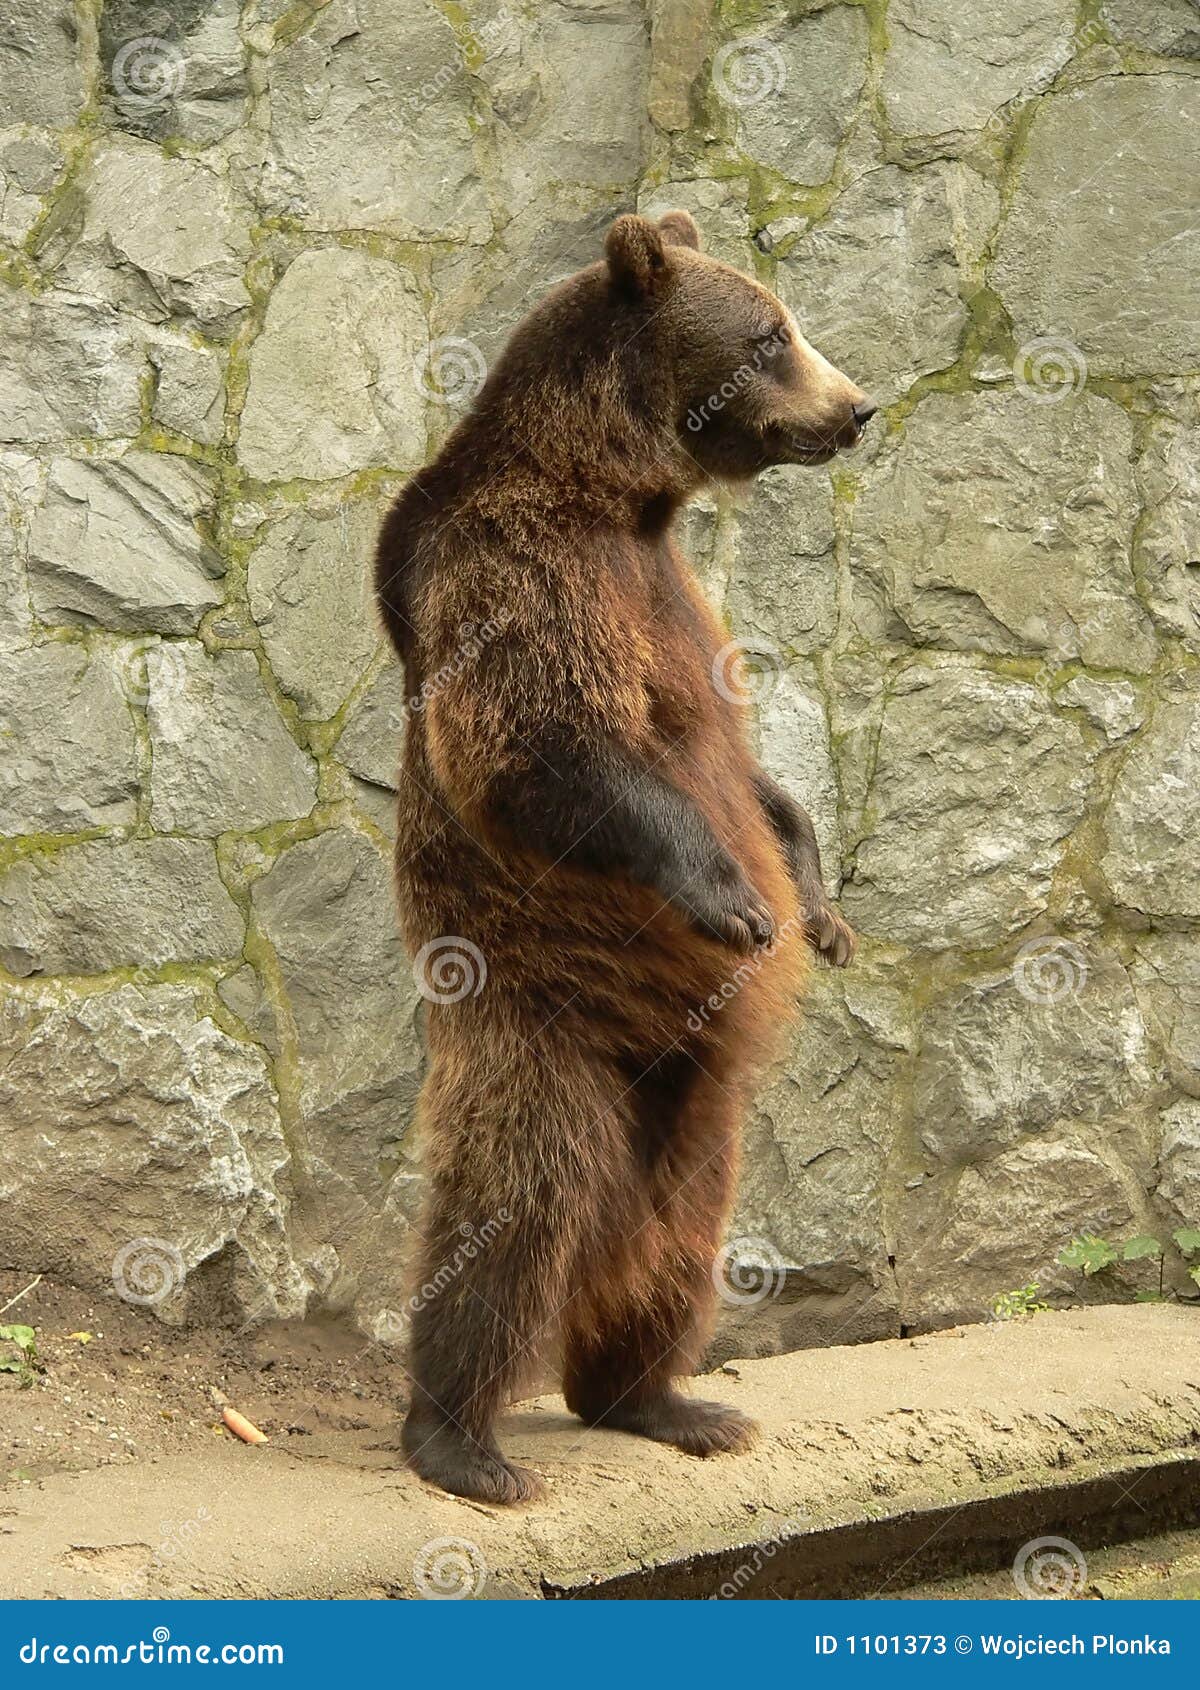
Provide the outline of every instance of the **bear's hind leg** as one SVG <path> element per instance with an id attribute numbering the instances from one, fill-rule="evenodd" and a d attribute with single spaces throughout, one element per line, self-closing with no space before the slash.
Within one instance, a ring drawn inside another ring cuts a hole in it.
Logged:
<path id="1" fill-rule="evenodd" d="M 624 1430 L 703 1456 L 748 1449 L 756 1438 L 756 1424 L 735 1408 L 682 1395 L 673 1381 L 693 1371 L 709 1329 L 715 1293 L 712 1270 L 736 1170 L 736 1100 L 688 1058 L 674 1057 L 638 1081 L 638 1131 L 646 1197 L 640 1221 L 589 1279 L 600 1291 L 572 1308 L 567 1325 L 563 1390 L 568 1407 L 588 1424 Z"/>
<path id="2" fill-rule="evenodd" d="M 568 1407 L 589 1425 L 621 1430 L 669 1444 L 696 1456 L 741 1452 L 753 1446 L 757 1435 L 756 1424 L 739 1410 L 718 1402 L 686 1396 L 675 1388 L 673 1379 L 691 1368 L 679 1364 L 679 1351 L 666 1313 L 669 1294 L 659 1285 L 657 1308 L 628 1313 L 620 1324 L 595 1334 L 591 1341 L 575 1341 L 570 1349 L 562 1387 Z M 677 1320 L 678 1328 L 692 1328 L 690 1313 Z M 662 1365 L 669 1354 L 672 1363 Z"/>
<path id="3" fill-rule="evenodd" d="M 604 1192 L 604 1142 L 613 1125 L 604 1119 L 604 1101 L 584 1075 L 550 1050 L 544 1038 L 539 1049 L 486 1051 L 483 1042 L 467 1073 L 457 1063 L 435 1064 L 422 1097 L 421 1112 L 433 1162 L 430 1197 L 424 1222 L 420 1283 L 412 1299 L 411 1370 L 414 1391 L 402 1439 L 409 1465 L 423 1478 L 455 1494 L 496 1504 L 534 1499 L 544 1489 L 538 1476 L 506 1460 L 495 1439 L 495 1421 L 533 1365 L 570 1299 L 569 1269 L 579 1256 L 579 1240 Z"/>
<path id="4" fill-rule="evenodd" d="M 465 1200 L 462 1191 L 434 1186 L 424 1228 L 422 1288 L 415 1294 L 410 1348 L 411 1400 L 401 1440 L 408 1464 L 424 1479 L 451 1493 L 493 1503 L 515 1503 L 536 1498 L 544 1489 L 537 1475 L 505 1459 L 496 1441 L 494 1427 L 521 1370 L 528 1361 L 551 1307 L 537 1295 L 537 1280 L 527 1283 L 519 1238 L 505 1248 L 499 1240 L 482 1246 L 480 1255 L 456 1270 L 466 1239 L 489 1238 L 498 1218 Z"/>

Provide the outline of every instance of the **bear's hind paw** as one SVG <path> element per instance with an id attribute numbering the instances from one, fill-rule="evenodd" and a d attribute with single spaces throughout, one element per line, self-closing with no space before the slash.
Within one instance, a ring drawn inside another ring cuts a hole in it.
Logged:
<path id="1" fill-rule="evenodd" d="M 491 1504 L 512 1505 L 539 1500 L 545 1493 L 545 1484 L 538 1474 L 509 1461 L 497 1450 L 487 1450 L 457 1430 L 443 1427 L 424 1438 L 406 1436 L 407 1464 L 424 1480 L 452 1494 Z"/>
<path id="2" fill-rule="evenodd" d="M 601 1424 L 673 1445 L 686 1453 L 702 1457 L 720 1453 L 743 1453 L 753 1446 L 758 1436 L 758 1425 L 739 1410 L 717 1402 L 692 1399 L 673 1392 L 666 1396 L 638 1403 L 622 1404 L 602 1417 Z"/>

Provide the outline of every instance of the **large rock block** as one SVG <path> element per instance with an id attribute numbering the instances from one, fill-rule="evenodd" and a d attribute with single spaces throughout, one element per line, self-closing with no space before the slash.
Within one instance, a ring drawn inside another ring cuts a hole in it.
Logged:
<path id="1" fill-rule="evenodd" d="M 185 839 L 155 838 L 88 842 L 53 853 L 22 857 L 0 875 L 0 965 L 19 977 L 40 974 L 87 974 L 130 965 L 155 968 L 167 963 L 220 960 L 241 955 L 245 923 L 219 877 L 212 845 Z"/>
<path id="2" fill-rule="evenodd" d="M 721 1301 L 737 1321 L 738 1353 L 764 1353 L 776 1347 L 775 1331 L 786 1348 L 816 1341 L 847 1342 L 897 1331 L 895 1284 L 889 1267 L 885 1217 L 886 1169 L 900 1111 L 895 1089 L 910 1035 L 900 993 L 880 980 L 836 975 L 815 971 L 807 992 L 803 1020 L 790 1053 L 758 1095 L 748 1123 L 740 1187 L 723 1259 L 729 1263 Z"/>
<path id="3" fill-rule="evenodd" d="M 1095 666 L 1145 670 L 1154 664 L 1157 649 L 1134 586 L 1129 550 L 1139 507 L 1131 466 L 1132 422 L 1117 406 L 1086 394 L 1055 404 L 1037 404 L 1016 393 L 929 394 L 909 421 L 902 437 L 871 466 L 854 510 L 853 564 L 857 626 L 868 639 L 1003 653 L 1044 653 L 1058 663 L 1075 657 Z"/>
<path id="4" fill-rule="evenodd" d="M 150 346 L 150 359 L 156 373 L 152 410 L 153 419 L 163 427 L 208 446 L 220 444 L 224 431 L 225 375 L 223 358 L 217 352 L 189 344 L 184 337 L 169 340 L 165 338 Z"/>
<path id="5" fill-rule="evenodd" d="M 1148 51 L 1174 57 L 1200 58 L 1200 17 L 1194 0 L 1101 0 L 1099 16 L 1114 38 Z"/>
<path id="6" fill-rule="evenodd" d="M 492 118 L 488 133 L 496 148 L 494 203 L 503 209 L 504 219 L 556 200 L 564 187 L 626 193 L 644 167 L 649 130 L 644 107 L 651 53 L 644 7 L 631 0 L 576 0 L 568 4 L 539 8 L 519 19 L 502 4 L 490 7 L 490 20 L 478 31 L 479 49 L 471 68 L 490 95 Z"/>
<path id="7" fill-rule="evenodd" d="M 786 671 L 773 675 L 769 670 L 762 673 L 771 683 L 757 705 L 758 747 L 763 766 L 809 813 L 815 827 L 827 887 L 836 894 L 841 878 L 842 845 L 838 813 L 838 787 L 824 702 L 817 688 L 804 685 L 798 672 Z"/>
<path id="8" fill-rule="evenodd" d="M 1200 244 L 1195 239 L 1195 199 L 1192 184 L 1200 172 L 1200 84 L 1193 77 L 1171 74 L 1102 78 L 1073 91 L 1044 97 L 1033 120 L 1018 188 L 1002 228 L 994 268 L 994 283 L 1011 315 L 1019 343 L 1048 335 L 1065 337 L 1081 350 L 1094 375 L 1127 376 L 1195 368 L 1200 361 Z"/>
<path id="9" fill-rule="evenodd" d="M 914 1110 L 921 1146 L 936 1163 L 969 1163 L 1009 1150 L 1032 1134 L 1085 1122 L 1100 1130 L 1113 1115 L 1150 1090 L 1151 1074 L 1147 1033 L 1125 969 L 1111 954 L 1050 936 L 1034 952 L 1019 953 L 1012 969 L 979 977 L 942 995 L 929 1006 L 920 1023 L 920 1047 L 914 1073 Z"/>
<path id="10" fill-rule="evenodd" d="M 379 1222 L 390 1180 L 408 1167 L 403 1146 L 409 1130 L 423 1062 L 415 1021 L 420 1000 L 409 961 L 398 936 L 389 865 L 368 838 L 341 827 L 288 849 L 252 888 L 253 913 L 276 956 L 297 1046 L 300 1111 L 311 1176 L 327 1211 L 326 1241 L 336 1249 L 344 1267 L 371 1273 L 399 1254 L 400 1238 Z"/>
<path id="11" fill-rule="evenodd" d="M 942 147 L 965 140 L 989 123 L 1008 102 L 1044 90 L 1068 61 L 1074 48 L 1075 0 L 1010 0 L 999 10 L 987 0 L 893 0 L 887 19 L 889 43 L 883 78 L 883 103 L 889 124 L 901 136 L 937 137 Z"/>
<path id="12" fill-rule="evenodd" d="M 151 647 L 146 654 L 149 693 L 146 707 L 152 741 L 151 818 L 154 829 L 216 836 L 228 830 L 255 830 L 277 821 L 306 816 L 317 800 L 314 764 L 291 737 L 261 679 L 254 653 L 232 649 L 211 656 L 196 644 Z"/>
<path id="13" fill-rule="evenodd" d="M 117 667 L 103 655 L 92 656 L 78 644 L 54 643 L 0 654 L 0 835 L 74 831 L 134 822 L 138 784 L 134 722 Z"/>
<path id="14" fill-rule="evenodd" d="M 40 468 L 36 459 L 23 453 L 0 453 L 0 651 L 27 647 L 32 637 L 32 615 L 24 564 L 27 540 L 26 513 L 36 497 L 40 482 Z"/>
<path id="15" fill-rule="evenodd" d="M 374 229 L 412 240 L 483 241 L 492 230 L 487 198 L 479 178 L 472 140 L 472 95 L 462 49 L 446 17 L 420 0 L 334 0 L 318 11 L 309 27 L 282 40 L 269 59 L 270 119 L 269 153 L 259 192 L 265 211 L 297 217 L 315 229 Z"/>
<path id="16" fill-rule="evenodd" d="M 248 213 L 237 201 L 226 178 L 203 159 L 167 156 L 157 145 L 123 139 L 98 146 L 80 189 L 83 201 L 81 225 L 54 268 L 57 284 L 74 292 L 102 300 L 152 322 L 170 321 L 215 332 L 228 332 L 250 301 L 243 275 L 251 252 Z"/>
<path id="17" fill-rule="evenodd" d="M 933 950 L 959 945 L 982 949 L 1017 931 L 1045 907 L 1052 875 L 1066 839 L 1083 812 L 1090 766 L 1079 729 L 1058 716 L 1032 685 L 969 669 L 912 667 L 895 677 L 884 708 L 862 839 L 842 895 L 849 918 L 863 933 Z"/>
<path id="18" fill-rule="evenodd" d="M 831 643 L 837 620 L 837 575 L 832 491 L 826 474 L 783 469 L 766 472 L 744 499 L 737 512 L 726 607 L 742 637 L 780 652 L 809 655 L 821 652 Z"/>
<path id="19" fill-rule="evenodd" d="M 397 790 L 403 735 L 408 709 L 403 667 L 393 662 L 382 669 L 355 707 L 336 743 L 334 755 L 360 780 L 389 791 Z"/>
<path id="20" fill-rule="evenodd" d="M 177 137 L 200 146 L 230 134 L 244 121 L 247 90 L 246 57 L 239 31 L 239 0 L 106 0 L 99 18 L 99 39 L 105 118 L 110 124 L 159 141 Z"/>
<path id="21" fill-rule="evenodd" d="M 1162 1129 L 1156 1197 L 1169 1223 L 1195 1230 L 1200 1222 L 1200 1103 L 1188 1097 L 1163 1111 L 1160 1121 Z"/>
<path id="22" fill-rule="evenodd" d="M 372 658 L 379 640 L 371 600 L 370 562 L 382 512 L 378 501 L 368 500 L 345 504 L 336 516 L 320 517 L 299 510 L 273 525 L 251 557 L 248 572 L 249 601 L 274 673 L 282 688 L 296 701 L 302 717 L 323 720 L 333 716 Z"/>
<path id="23" fill-rule="evenodd" d="M 16 246 L 22 245 L 35 226 L 43 209 L 44 197 L 57 183 L 64 168 L 64 155 L 60 138 L 47 133 L 14 127 L 8 130 L 0 129 L 0 237 Z"/>
<path id="24" fill-rule="evenodd" d="M 0 648 L 7 649 L 27 645 L 31 635 L 31 620 L 27 586 L 23 571 L 23 562 L 16 536 L 7 528 L 0 526 Z M 0 495 L 0 525 L 4 519 L 3 495 Z"/>
<path id="25" fill-rule="evenodd" d="M 830 177 L 839 147 L 850 126 L 867 71 L 868 25 L 864 9 L 835 5 L 808 17 L 788 21 L 779 28 L 737 37 L 717 48 L 713 63 L 713 92 L 736 111 L 739 148 L 751 159 L 802 185 L 818 185 Z"/>
<path id="26" fill-rule="evenodd" d="M 0 1002 L 0 1114 L 5 1124 L 4 1156 L 0 1161 L 0 1257 L 105 1287 L 174 1321 L 199 1313 L 244 1319 L 303 1314 L 308 1287 L 292 1256 L 286 1232 L 289 1153 L 280 1126 L 277 1099 L 262 1052 L 221 1033 L 187 987 L 126 988 L 55 1004 L 12 996 Z"/>
<path id="27" fill-rule="evenodd" d="M 1080 710 L 1087 721 L 1111 742 L 1121 741 L 1141 725 L 1144 715 L 1137 688 L 1129 681 L 1103 681 L 1079 673 L 1055 692 L 1058 705 Z"/>
<path id="28" fill-rule="evenodd" d="M 1153 618 L 1167 633 L 1180 639 L 1191 653 L 1200 653 L 1200 385 L 1194 381 L 1157 383 L 1152 401 L 1169 409 L 1170 414 L 1155 417 L 1146 427 L 1136 471 L 1144 512 L 1135 532 L 1134 561 Z"/>
<path id="29" fill-rule="evenodd" d="M 917 376 L 953 364 L 967 317 L 960 294 L 950 174 L 941 167 L 915 171 L 886 166 L 861 176 L 839 195 L 825 218 L 796 241 L 778 267 L 778 289 L 805 333 L 823 353 L 884 403 L 906 392 Z"/>
<path id="30" fill-rule="evenodd" d="M 978 1166 L 925 1182 L 904 1197 L 897 1221 L 897 1269 L 901 1284 L 903 1318 L 908 1326 L 927 1327 L 977 1321 L 989 1315 L 995 1296 L 1035 1281 L 1043 1294 L 1079 1298 L 1089 1289 L 1078 1271 L 1058 1265 L 1057 1256 L 1074 1237 L 1088 1231 L 1107 1237 L 1127 1235 L 1136 1223 L 1138 1195 L 1132 1178 L 1110 1163 L 1090 1133 L 1034 1138 Z"/>
<path id="31" fill-rule="evenodd" d="M 1190 933 L 1163 933 L 1146 935 L 1138 940 L 1131 975 L 1145 1019 L 1165 1053 L 1168 1071 L 1174 1084 L 1200 1099 L 1200 950 Z"/>
<path id="32" fill-rule="evenodd" d="M 420 1054 L 413 1024 L 419 1000 L 411 965 L 399 937 L 389 865 L 369 838 L 339 827 L 286 850 L 251 890 L 254 912 L 279 959 L 283 983 L 299 1041 L 303 1104 L 307 1118 L 327 1117 L 328 1128 L 346 1136 L 345 1153 L 372 1187 L 380 1140 L 351 1149 L 350 1134 L 370 1126 L 384 1141 L 397 1142 L 404 1136 Z"/>
<path id="33" fill-rule="evenodd" d="M 1133 744 L 1116 783 L 1105 822 L 1108 848 L 1101 865 L 1116 898 L 1122 904 L 1155 916 L 1200 916 L 1200 861 L 1194 848 L 1200 821 L 1200 692 L 1186 692 L 1161 699 L 1149 724 Z"/>
<path id="34" fill-rule="evenodd" d="M 0 110 L 5 124 L 26 123 L 63 127 L 74 122 L 82 107 L 84 98 L 75 7 L 67 0 L 6 0 L 4 19 L 0 24 Z"/>
<path id="35" fill-rule="evenodd" d="M 249 388 L 241 421 L 238 456 L 249 473 L 260 480 L 327 479 L 378 466 L 417 468 L 425 449 L 419 357 L 428 342 L 423 306 L 413 276 L 403 268 L 355 250 L 331 248 L 303 253 L 294 260 L 270 296 L 264 328 L 251 350 Z"/>
<path id="36" fill-rule="evenodd" d="M 649 115 L 658 127 L 672 132 L 687 129 L 691 116 L 691 91 L 710 49 L 709 35 L 713 24 L 713 9 L 707 0 L 656 0 L 651 9 L 651 63 L 646 102 Z"/>
<path id="37" fill-rule="evenodd" d="M 140 427 L 140 384 L 145 365 L 145 347 L 140 328 L 110 306 L 50 291 L 32 297 L 0 284 L 0 307 L 6 327 L 0 342 L 0 442 L 41 443 L 85 436 L 134 436 Z"/>
<path id="38" fill-rule="evenodd" d="M 215 479 L 212 472 L 183 458 L 132 450 L 119 460 L 57 459 L 51 466 L 43 501 L 32 517 L 28 566 L 34 606 L 40 619 L 50 623 L 85 622 L 119 630 L 180 634 L 194 632 L 203 613 L 221 602 L 223 562 L 208 537 L 215 513 Z"/>

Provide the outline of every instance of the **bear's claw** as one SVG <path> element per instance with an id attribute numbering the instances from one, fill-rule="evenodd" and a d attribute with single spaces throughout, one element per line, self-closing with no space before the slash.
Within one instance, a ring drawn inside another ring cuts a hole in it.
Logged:
<path id="1" fill-rule="evenodd" d="M 830 966 L 845 968 L 852 961 L 857 949 L 857 936 L 838 912 L 828 902 L 822 901 L 809 907 L 806 913 L 806 925 L 808 941 L 815 953 Z"/>

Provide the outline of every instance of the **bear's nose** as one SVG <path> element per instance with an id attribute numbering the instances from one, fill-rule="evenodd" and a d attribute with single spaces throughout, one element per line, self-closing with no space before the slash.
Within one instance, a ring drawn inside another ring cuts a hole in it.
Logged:
<path id="1" fill-rule="evenodd" d="M 876 413 L 878 408 L 877 404 L 868 398 L 852 407 L 852 414 L 857 427 L 861 431 Z"/>

